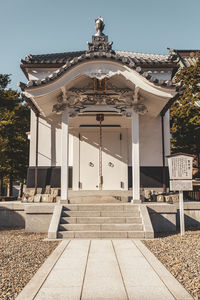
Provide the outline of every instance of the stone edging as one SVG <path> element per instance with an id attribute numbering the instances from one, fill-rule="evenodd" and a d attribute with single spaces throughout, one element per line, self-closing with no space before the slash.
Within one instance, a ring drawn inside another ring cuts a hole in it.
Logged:
<path id="1" fill-rule="evenodd" d="M 33 300 L 38 292 L 42 286 L 47 277 L 58 260 L 70 242 L 70 240 L 63 240 L 57 247 L 47 259 L 39 269 L 33 277 L 21 292 L 17 297 L 16 300 Z"/>
<path id="2" fill-rule="evenodd" d="M 185 289 L 174 277 L 165 267 L 152 253 L 142 242 L 138 240 L 134 240 L 135 244 L 147 260 L 152 267 L 163 282 L 170 292 L 174 297 L 177 300 L 193 300 L 193 298 Z"/>
<path id="3" fill-rule="evenodd" d="M 143 225 L 145 236 L 145 238 L 149 239 L 153 239 L 154 237 L 154 232 L 152 224 L 150 218 L 147 208 L 148 207 L 144 205 L 140 205 L 139 207 L 142 219 Z"/>
<path id="4" fill-rule="evenodd" d="M 50 224 L 48 232 L 48 238 L 51 239 L 55 239 L 57 238 L 57 234 L 59 225 L 62 212 L 62 207 L 64 206 L 57 204 L 59 205 L 55 205 L 52 218 Z"/>

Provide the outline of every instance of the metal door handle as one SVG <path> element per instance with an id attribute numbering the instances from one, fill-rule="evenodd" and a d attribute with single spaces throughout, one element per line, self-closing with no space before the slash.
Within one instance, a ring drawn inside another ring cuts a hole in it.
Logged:
<path id="1" fill-rule="evenodd" d="M 89 166 L 92 167 L 94 167 L 94 164 L 91 162 L 89 162 Z"/>
<path id="2" fill-rule="evenodd" d="M 113 167 L 114 167 L 114 165 L 111 161 L 110 163 L 109 161 L 108 166 Z"/>

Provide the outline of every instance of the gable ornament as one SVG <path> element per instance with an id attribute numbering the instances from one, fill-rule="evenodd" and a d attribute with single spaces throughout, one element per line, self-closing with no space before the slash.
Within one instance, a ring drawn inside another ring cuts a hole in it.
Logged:
<path id="1" fill-rule="evenodd" d="M 147 108 L 142 102 L 143 98 L 138 95 L 138 91 L 134 92 L 128 88 L 118 88 L 110 84 L 105 93 L 104 91 L 96 92 L 90 87 L 84 88 L 72 88 L 68 90 L 65 94 L 61 93 L 57 98 L 57 103 L 53 107 L 53 111 L 60 115 L 67 107 L 70 113 L 70 116 L 75 116 L 81 111 L 87 107 L 95 105 L 104 105 L 111 106 L 115 108 L 124 114 L 132 108 L 137 114 L 143 115 L 147 112 Z"/>

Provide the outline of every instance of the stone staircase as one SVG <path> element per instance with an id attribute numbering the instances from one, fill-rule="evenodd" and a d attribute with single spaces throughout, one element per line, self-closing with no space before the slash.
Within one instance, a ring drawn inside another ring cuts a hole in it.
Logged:
<path id="1" fill-rule="evenodd" d="M 62 209 L 60 211 L 60 219 L 58 223 L 57 234 L 57 238 L 127 238 L 138 238 L 142 239 L 145 238 L 145 234 L 143 220 L 140 211 L 140 205 L 136 204 L 127 203 L 125 204 L 71 204 L 62 205 Z"/>

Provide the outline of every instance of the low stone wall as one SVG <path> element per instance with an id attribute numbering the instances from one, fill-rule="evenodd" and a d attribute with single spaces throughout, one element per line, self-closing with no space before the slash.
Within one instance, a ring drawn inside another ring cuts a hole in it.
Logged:
<path id="1" fill-rule="evenodd" d="M 25 210 L 26 218 L 25 231 L 28 232 L 34 232 L 47 233 L 48 231 L 51 220 L 52 217 L 55 204 L 53 203 L 47 203 L 45 204 L 25 204 Z"/>
<path id="2" fill-rule="evenodd" d="M 189 202 L 184 202 L 184 211 L 185 221 L 185 225 L 186 229 L 188 227 L 194 226 L 200 228 L 200 202 L 195 202 L 197 201 L 191 202 L 191 201 Z M 176 203 L 177 213 L 177 220 L 176 218 L 177 228 L 181 227 L 180 226 L 180 220 L 179 209 L 179 205 L 180 204 Z"/>
<path id="3" fill-rule="evenodd" d="M 50 203 L 40 204 L 34 204 L 22 203 L 18 201 L 13 202 L 0 202 L 0 227 L 16 227 L 25 228 L 25 232 L 36 232 L 47 233 L 49 228 L 50 222 L 52 217 L 55 204 L 54 203 L 48 204 Z"/>
<path id="4" fill-rule="evenodd" d="M 177 210 L 176 205 L 172 204 L 168 204 L 164 203 L 162 204 L 154 203 L 145 204 L 147 205 L 147 206 L 150 217 L 154 231 L 155 232 L 175 232 L 176 230 L 176 218 Z"/>
<path id="5" fill-rule="evenodd" d="M 18 201 L 13 201 L 15 202 L 0 202 L 0 226 L 3 227 L 17 227 L 24 228 L 25 226 L 25 217 L 24 204 Z"/>
<path id="6" fill-rule="evenodd" d="M 19 227 L 24 228 L 28 232 L 43 232 L 47 234 L 51 220 L 53 213 L 54 207 L 57 203 L 36 203 L 32 204 L 26 203 L 22 203 L 18 201 L 12 202 L 0 202 L 0 227 Z M 141 205 L 146 205 L 148 210 L 154 231 L 155 232 L 172 232 L 176 231 L 179 227 L 179 210 L 178 203 L 171 204 L 163 203 L 147 203 Z M 186 229 L 190 226 L 200 227 L 200 202 L 184 202 L 185 220 Z"/>

